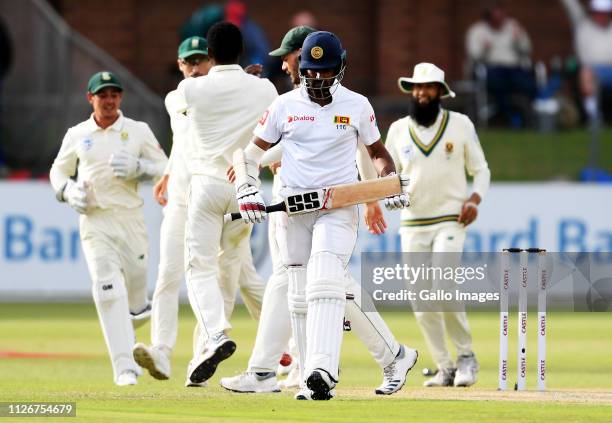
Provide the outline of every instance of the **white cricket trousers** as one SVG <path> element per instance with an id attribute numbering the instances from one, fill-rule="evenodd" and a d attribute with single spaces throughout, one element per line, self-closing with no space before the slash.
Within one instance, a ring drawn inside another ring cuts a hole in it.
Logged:
<path id="1" fill-rule="evenodd" d="M 147 285 L 146 274 L 148 245 L 145 222 L 141 208 L 118 210 L 95 210 L 89 214 L 80 216 L 80 233 L 82 247 L 92 281 L 92 289 L 93 297 L 112 364 L 115 381 L 120 373 L 131 369 L 140 375 L 141 370 L 134 360 L 132 354 L 135 338 L 130 312 L 136 313 L 142 311 L 147 305 Z"/>
<path id="2" fill-rule="evenodd" d="M 338 365 L 343 332 L 343 321 L 346 299 L 345 287 L 346 283 L 346 267 L 356 242 L 358 221 L 358 207 L 352 206 L 339 209 L 311 213 L 290 217 L 283 213 L 277 229 L 282 261 L 287 268 L 289 283 L 296 285 L 293 289 L 289 287 L 289 296 L 288 300 L 294 334 L 302 360 L 303 374 L 305 378 L 316 369 L 324 369 L 334 380 L 338 381 Z M 305 329 L 305 345 L 300 345 L 302 337 L 298 333 Z"/>
<path id="3" fill-rule="evenodd" d="M 445 334 L 446 332 L 457 350 L 458 355 L 470 354 L 472 350 L 472 337 L 465 311 L 450 312 L 432 311 L 416 311 L 415 316 L 423 334 L 433 358 L 438 368 L 454 368 L 455 364 L 445 342 Z M 466 234 L 466 229 L 455 222 L 432 225 L 431 229 L 405 227 L 400 229 L 402 251 L 406 253 L 428 252 L 439 253 L 462 252 Z M 433 255 L 431 266 L 436 266 L 437 257 Z M 449 258 L 440 256 L 437 260 L 446 260 Z M 420 302 L 419 307 L 423 310 L 424 304 Z M 418 283 L 425 288 L 424 281 Z"/>
<path id="4" fill-rule="evenodd" d="M 228 263 L 240 263 L 240 255 L 244 253 L 248 247 L 252 225 L 247 225 L 241 220 L 223 224 L 223 214 L 239 211 L 235 195 L 234 186 L 225 179 L 202 175 L 193 175 L 188 193 L 188 203 L 185 239 L 186 252 L 185 263 L 185 272 L 190 303 L 205 337 L 230 329 L 230 324 L 224 310 L 224 299 L 220 285 L 218 254 L 222 249 Z M 223 270 L 225 279 L 224 286 L 236 287 L 242 266 L 225 266 Z"/>
<path id="5" fill-rule="evenodd" d="M 266 285 L 260 320 L 253 350 L 248 366 L 248 371 L 259 372 L 266 372 L 275 371 L 282 354 L 286 349 L 291 333 L 291 326 L 287 300 L 288 290 L 287 268 L 283 265 L 277 240 L 277 231 L 283 231 L 287 223 L 282 213 L 271 213 L 268 218 L 268 233 L 273 272 Z M 346 280 L 346 291 L 355 295 L 355 300 L 346 302 L 345 316 L 351 323 L 352 329 L 355 334 L 364 344 L 380 367 L 384 368 L 394 360 L 401 347 L 382 318 L 376 311 L 364 313 L 363 309 L 374 310 L 374 305 L 369 297 L 361 298 L 361 286 L 349 275 Z M 301 359 L 295 355 L 294 360 Z"/>
<path id="6" fill-rule="evenodd" d="M 180 199 L 170 196 L 168 204 L 163 210 L 164 215 L 160 232 L 160 259 L 156 284 L 152 303 L 151 338 L 153 346 L 159 346 L 172 350 L 177 340 L 178 313 L 180 286 L 185 274 L 184 252 L 185 248 L 185 228 L 187 217 L 187 206 Z M 223 296 L 226 317 L 229 321 L 233 310 L 238 286 L 241 290 L 241 294 L 250 314 L 257 320 L 259 316 L 265 287 L 254 266 L 249 243 L 244 241 L 240 246 L 239 262 L 231 262 L 225 252 L 221 252 L 219 257 L 221 292 Z M 238 282 L 230 280 L 225 269 L 231 269 L 237 267 L 241 268 Z M 206 338 L 199 341 L 200 345 Z M 235 258 L 235 253 L 229 256 Z"/>

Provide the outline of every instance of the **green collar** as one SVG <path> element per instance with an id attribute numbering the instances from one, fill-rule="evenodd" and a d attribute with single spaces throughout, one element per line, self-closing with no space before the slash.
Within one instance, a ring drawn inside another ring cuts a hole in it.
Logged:
<path id="1" fill-rule="evenodd" d="M 441 122 L 437 132 L 430 143 L 426 145 L 421 141 L 415 132 L 412 125 L 413 124 L 409 125 L 409 130 L 410 136 L 412 140 L 425 156 L 429 156 L 442 137 L 446 129 L 450 115 L 448 111 L 443 109 L 442 112 L 443 113 Z"/>

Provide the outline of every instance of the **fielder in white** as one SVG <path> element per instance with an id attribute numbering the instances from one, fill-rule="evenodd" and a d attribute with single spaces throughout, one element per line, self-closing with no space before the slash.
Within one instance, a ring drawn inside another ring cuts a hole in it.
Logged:
<path id="1" fill-rule="evenodd" d="M 66 202 L 80 214 L 80 233 L 82 246 L 92 280 L 92 293 L 111 360 L 116 385 L 135 385 L 142 371 L 132 357 L 132 349 L 135 339 L 133 324 L 129 317 L 150 314 L 150 306 L 148 302 L 146 272 L 148 243 L 142 208 L 143 200 L 136 194 L 140 180 L 160 177 L 168 160 L 147 124 L 124 117 L 120 110 L 123 88 L 116 76 L 107 71 L 97 73 L 89 79 L 87 97 L 94 110 L 89 119 L 69 129 L 63 139 L 61 148 L 51 168 L 50 179 L 58 199 Z M 78 170 L 77 180 L 73 179 Z"/>
<path id="2" fill-rule="evenodd" d="M 295 295 L 291 296 L 288 303 L 288 280 L 287 269 L 283 264 L 276 236 L 277 226 L 282 228 L 284 220 L 281 213 L 272 213 L 269 217 L 269 238 L 273 272 L 266 286 L 261 318 L 253 351 L 246 371 L 236 376 L 221 379 L 221 386 L 235 392 L 280 392 L 280 386 L 291 387 L 299 385 L 299 367 L 295 367 L 285 381 L 278 383 L 274 370 L 291 333 L 289 306 L 293 312 L 300 312 L 293 300 Z M 367 302 L 372 302 L 368 296 L 361 298 L 361 286 L 347 273 L 345 290 L 355 296 L 355 300 L 346 302 L 345 318 L 351 323 L 352 329 L 366 346 L 383 370 L 384 377 L 383 384 L 375 390 L 376 394 L 391 394 L 399 390 L 403 386 L 408 368 L 414 361 L 404 353 L 407 347 L 400 345 L 377 312 L 363 312 Z M 298 58 L 305 37 L 316 30 L 310 27 L 300 26 L 292 29 L 285 35 L 279 48 L 269 54 L 282 57 L 284 70 L 290 76 L 295 88 L 299 89 L 300 83 Z M 378 202 L 366 204 L 365 219 L 373 233 L 383 233 L 386 226 Z M 357 163 L 362 179 L 376 179 L 377 175 L 364 145 L 360 143 L 357 158 Z M 282 156 L 282 142 L 265 153 L 260 164 L 264 166 L 279 162 Z M 281 201 L 280 192 L 282 184 L 277 170 L 274 177 L 273 202 Z M 370 310 L 374 309 L 373 304 L 369 304 Z M 294 355 L 295 361 L 300 358 Z"/>
<path id="3" fill-rule="evenodd" d="M 476 219 L 478 206 L 488 189 L 490 181 L 490 172 L 473 124 L 467 116 L 440 108 L 440 98 L 456 96 L 444 81 L 444 72 L 433 64 L 421 63 L 415 66 L 412 78 L 403 77 L 398 80 L 401 91 L 411 94 L 414 106 L 411 115 L 394 122 L 388 132 L 386 145 L 400 172 L 410 177 L 410 195 L 415 205 L 402 211 L 400 232 L 403 252 L 461 253 L 463 249 L 467 226 Z M 416 311 L 415 314 L 438 368 L 438 374 L 425 382 L 425 386 L 469 386 L 475 383 L 478 364 L 472 349 L 472 338 L 465 312 Z M 457 349 L 458 358 L 455 366 L 445 342 L 446 332 Z M 473 192 L 468 196 L 466 172 L 473 176 Z M 432 261 L 449 255 L 434 255 Z"/>
<path id="4" fill-rule="evenodd" d="M 173 135 L 173 146 L 168 164 L 163 176 L 154 188 L 155 198 L 164 206 L 164 216 L 160 233 L 160 260 L 157 280 L 152 303 L 151 334 L 152 347 L 140 343 L 136 344 L 133 351 L 135 360 L 141 367 L 146 368 L 154 378 L 164 380 L 170 378 L 171 368 L 171 354 L 176 342 L 178 321 L 178 305 L 180 285 L 184 275 L 184 250 L 185 224 L 187 216 L 187 191 L 191 175 L 188 169 L 185 157 L 189 157 L 193 148 L 189 127 L 189 120 L 185 114 L 178 111 L 177 91 L 173 90 L 166 96 L 165 103 L 170 118 Z M 237 288 L 236 283 L 241 287 L 242 296 L 249 311 L 254 318 L 259 318 L 264 288 L 263 282 L 255 270 L 250 249 L 248 243 L 243 243 L 239 256 L 241 263 L 227 262 L 227 255 L 222 252 L 219 257 L 220 273 L 220 284 L 224 299 L 224 308 L 228 321 L 232 313 Z M 211 66 L 206 39 L 195 36 L 186 39 L 179 45 L 177 64 L 179 69 L 185 78 L 202 76 L 207 74 Z M 200 352 L 206 339 L 197 328 L 194 332 L 194 357 Z M 229 280 L 225 270 L 235 266 L 241 266 L 239 281 Z M 192 383 L 187 376 L 186 386 L 202 386 L 206 383 Z M 164 198 L 167 190 L 169 199 Z M 255 72 L 260 68 L 254 67 Z"/>
<path id="5" fill-rule="evenodd" d="M 186 160 L 192 176 L 187 197 L 187 220 L 185 231 L 186 255 L 185 259 L 187 286 L 190 302 L 207 342 L 191 363 L 188 373 L 191 383 L 202 383 L 213 375 L 218 364 L 232 355 L 237 345 L 225 334 L 231 327 L 225 311 L 223 295 L 220 287 L 218 254 L 222 249 L 228 263 L 237 263 L 225 267 L 223 271 L 229 280 L 237 280 L 241 267 L 241 257 L 249 248 L 249 238 L 252 226 L 237 221 L 223 225 L 223 214 L 238 210 L 233 185 L 226 179 L 226 169 L 230 166 L 233 150 L 247 146 L 258 117 L 277 96 L 276 89 L 269 81 L 246 73 L 238 64 L 243 44 L 241 31 L 234 25 L 224 21 L 213 26 L 208 33 L 208 53 L 212 66 L 207 75 L 196 78 L 187 78 L 179 84 L 177 91 L 179 106 L 178 111 L 185 110 L 188 116 L 193 146 Z"/>
<path id="6" fill-rule="evenodd" d="M 384 176 L 394 172 L 396 167 L 381 141 L 373 110 L 366 98 L 339 85 L 345 70 L 345 52 L 336 36 L 330 32 L 318 31 L 308 35 L 304 41 L 300 58 L 300 75 L 303 87 L 280 96 L 266 111 L 255 130 L 255 138 L 244 151 L 247 167 L 236 174 L 237 197 L 243 219 L 248 222 L 259 222 L 266 218 L 265 205 L 258 189 L 258 166 L 266 150 L 280 139 L 284 146 L 280 176 L 283 186 L 281 197 L 309 190 L 357 181 L 356 155 L 358 142 L 365 144 L 379 174 Z M 296 398 L 301 399 L 326 400 L 331 398 L 339 375 L 339 360 L 346 300 L 346 268 L 356 241 L 358 218 L 357 206 L 311 213 L 289 218 L 285 212 L 276 229 L 283 264 L 287 267 L 290 315 L 294 334 L 304 370 L 302 379 L 306 384 Z M 387 203 L 390 207 L 401 208 L 408 206 L 408 197 L 403 193 L 388 199 Z M 409 363 L 403 375 L 413 366 L 417 358 L 416 350 L 405 348 L 403 353 Z M 406 191 L 408 180 L 402 176 L 402 188 Z"/>

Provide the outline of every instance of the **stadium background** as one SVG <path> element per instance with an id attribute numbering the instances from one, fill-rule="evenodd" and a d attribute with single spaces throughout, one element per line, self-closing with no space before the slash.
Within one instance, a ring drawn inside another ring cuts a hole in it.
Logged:
<path id="1" fill-rule="evenodd" d="M 214 377 L 207 390 L 184 390 L 183 373 L 191 356 L 192 312 L 186 304 L 180 308 L 179 341 L 173 356 L 173 378 L 162 384 L 147 376 L 130 393 L 115 387 L 91 296 L 91 285 L 79 244 L 77 213 L 55 200 L 46 176 L 66 129 L 91 113 L 83 92 L 89 75 L 103 68 L 115 71 L 127 87 L 123 109 L 128 116 L 148 122 L 166 149 L 170 148 L 170 135 L 162 98 L 178 84 L 179 76 L 174 70 L 179 27 L 204 1 L 129 0 L 0 0 L 0 17 L 13 43 L 13 60 L 5 79 L 0 80 L 0 339 L 0 401 L 77 401 L 79 418 L 95 421 L 193 421 L 204 417 L 226 421 L 280 420 L 369 422 L 382 419 L 441 421 L 609 421 L 612 388 L 611 323 L 608 313 L 549 313 L 549 392 L 497 392 L 498 313 L 474 313 L 469 317 L 480 362 L 479 384 L 469 390 L 444 389 L 435 391 L 419 388 L 424 379 L 412 373 L 404 390 L 385 401 L 376 400 L 371 388 L 380 383 L 380 371 L 353 333 L 345 336 L 342 352 L 343 379 L 337 402 L 304 405 L 291 400 L 292 392 L 254 397 L 227 393 L 218 386 L 218 378 L 244 370 L 253 344 L 256 323 L 239 307 L 232 322 L 239 350 Z M 414 63 L 427 60 L 441 65 L 459 96 L 451 106 L 473 115 L 492 173 L 493 183 L 476 224 L 470 228 L 466 249 L 498 252 L 502 247 L 539 245 L 552 251 L 612 251 L 612 185 L 584 181 L 583 168 L 592 165 L 589 131 L 580 123 L 541 132 L 533 121 L 521 131 L 491 124 L 474 116 L 477 88 L 467 79 L 464 40 L 466 28 L 479 18 L 487 0 L 324 0 L 274 2 L 247 0 L 248 13 L 261 27 L 274 48 L 290 25 L 290 16 L 306 7 L 315 14 L 321 27 L 338 33 L 350 55 L 346 85 L 369 96 L 384 132 L 392 120 L 407 113 L 407 99 L 396 91 L 397 76 L 410 74 Z M 548 64 L 556 57 L 570 64 L 573 53 L 571 26 L 558 0 L 506 0 L 506 10 L 528 30 L 534 47 L 533 58 Z M 383 315 L 399 339 L 423 351 L 418 368 L 433 365 L 411 312 L 384 310 Z M 152 202 L 150 185 L 142 185 L 150 245 L 149 286 L 152 291 L 156 275 L 161 208 Z M 390 226 L 386 236 L 374 237 L 361 229 L 357 251 L 397 250 L 398 215 L 387 214 Z M 264 277 L 269 275 L 265 226 L 257 226 L 252 242 L 255 260 Z M 601 134 L 597 164 L 604 174 L 612 173 L 612 132 L 606 128 Z M 569 71 L 561 94 L 573 101 L 574 75 Z M 535 387 L 535 347 L 530 353 L 528 377 L 530 388 Z M 149 340 L 149 324 L 136 331 L 138 340 Z M 354 254 L 351 270 L 358 273 L 360 255 Z M 531 331 L 529 345 L 535 345 L 535 331 Z"/>
<path id="2" fill-rule="evenodd" d="M 182 0 L 180 7 L 164 1 L 109 1 L 31 0 L 16 2 L 0 0 L 0 15 L 13 44 L 13 59 L 1 90 L 2 149 L 6 163 L 2 169 L 0 213 L 0 291 L 2 299 L 88 298 L 89 286 L 77 234 L 77 218 L 71 210 L 56 202 L 45 179 L 66 128 L 86 118 L 90 111 L 84 97 L 84 87 L 90 75 L 101 68 L 116 71 L 126 86 L 124 109 L 127 115 L 148 122 L 166 149 L 170 147 L 169 121 L 163 108 L 163 95 L 175 87 L 180 78 L 174 67 L 180 28 L 194 11 L 208 3 Z M 582 169 L 589 165 L 589 133 L 582 127 L 541 132 L 534 125 L 518 131 L 481 122 L 473 105 L 478 90 L 466 74 L 465 31 L 491 2 L 439 0 L 429 1 L 314 1 L 307 4 L 321 27 L 338 33 L 349 53 L 349 67 L 345 84 L 371 97 L 383 134 L 391 121 L 407 112 L 407 98 L 396 89 L 397 76 L 410 74 L 414 63 L 431 60 L 441 66 L 459 97 L 448 106 L 469 113 L 479 125 L 480 138 L 492 171 L 493 185 L 476 224 L 471 227 L 466 250 L 498 251 L 511 245 L 537 245 L 553 251 L 574 251 L 611 250 L 612 227 L 608 216 L 612 210 L 610 184 L 579 183 Z M 573 56 L 570 24 L 558 0 L 520 1 L 506 2 L 507 13 L 522 23 L 532 38 L 533 60 L 548 63 L 557 56 L 565 61 Z M 249 16 L 261 26 L 273 49 L 289 26 L 291 17 L 306 6 L 298 2 L 287 2 L 270 7 L 269 2 L 254 0 L 245 2 Z M 158 230 L 162 210 L 151 201 L 150 186 L 142 186 L 150 237 L 150 287 L 154 284 L 158 254 Z M 362 229 L 358 251 L 398 249 L 397 216 L 389 215 L 390 229 L 384 237 L 374 237 Z M 264 277 L 270 273 L 265 226 L 259 226 L 252 240 L 255 260 Z M 604 172 L 612 170 L 612 148 L 609 130 L 604 130 L 598 160 Z M 571 97 L 571 76 L 560 93 Z M 359 254 L 355 254 L 352 271 L 358 276 Z M 281 65 L 271 61 L 268 66 L 273 69 Z M 275 74 L 280 82 L 287 76 Z"/>

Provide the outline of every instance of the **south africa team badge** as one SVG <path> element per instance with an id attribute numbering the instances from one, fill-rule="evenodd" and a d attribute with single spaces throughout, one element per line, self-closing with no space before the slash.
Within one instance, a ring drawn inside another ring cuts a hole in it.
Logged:
<path id="1" fill-rule="evenodd" d="M 451 142 L 446 142 L 445 145 L 445 151 L 448 159 L 450 156 L 453 152 L 454 150 L 454 144 Z"/>

